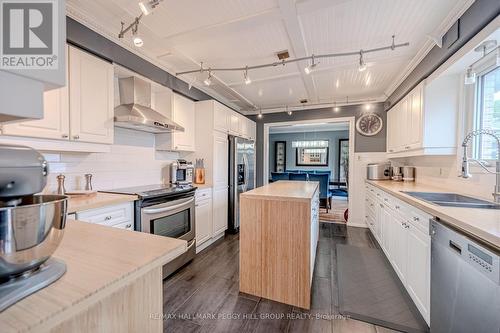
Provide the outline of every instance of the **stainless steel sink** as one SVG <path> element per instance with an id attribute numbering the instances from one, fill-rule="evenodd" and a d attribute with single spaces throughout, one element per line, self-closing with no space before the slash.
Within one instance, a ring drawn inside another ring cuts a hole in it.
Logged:
<path id="1" fill-rule="evenodd" d="M 426 192 L 417 192 L 403 191 L 401 192 L 411 196 L 440 206 L 459 207 L 470 208 L 493 209 L 500 209 L 500 204 L 498 204 L 484 200 L 474 198 L 454 193 Z"/>

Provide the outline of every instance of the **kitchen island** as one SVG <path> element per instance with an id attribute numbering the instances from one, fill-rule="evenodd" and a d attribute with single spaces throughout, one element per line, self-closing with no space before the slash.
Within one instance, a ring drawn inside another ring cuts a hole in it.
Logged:
<path id="1" fill-rule="evenodd" d="M 265 298 L 306 309 L 310 309 L 311 286 L 319 232 L 319 182 L 293 181 L 279 181 L 241 194 L 240 203 L 240 291 L 249 294 Z"/>
<path id="2" fill-rule="evenodd" d="M 187 241 L 71 220 L 68 219 L 63 240 L 52 257 L 64 261 L 67 267 L 66 273 L 54 283 L 22 300 L 0 313 L 0 332 L 146 332 L 163 332 L 163 299 L 162 266 L 186 251 Z"/>

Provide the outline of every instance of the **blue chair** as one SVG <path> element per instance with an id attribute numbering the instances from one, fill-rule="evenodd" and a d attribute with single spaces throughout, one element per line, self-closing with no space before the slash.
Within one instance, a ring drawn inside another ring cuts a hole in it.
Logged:
<path id="1" fill-rule="evenodd" d="M 320 203 L 324 201 L 324 206 L 328 212 L 329 209 L 331 209 L 331 198 L 332 196 L 329 190 L 329 174 L 310 174 L 309 177 L 309 181 L 316 181 L 320 183 L 319 188 L 320 192 L 319 193 Z"/>
<path id="2" fill-rule="evenodd" d="M 307 174 L 305 173 L 290 173 L 289 178 L 290 180 L 299 181 L 306 181 L 307 179 Z"/>
<path id="3" fill-rule="evenodd" d="M 289 180 L 289 175 L 291 175 L 287 172 L 271 172 L 271 178 L 272 182 L 274 182 L 280 180 Z"/>

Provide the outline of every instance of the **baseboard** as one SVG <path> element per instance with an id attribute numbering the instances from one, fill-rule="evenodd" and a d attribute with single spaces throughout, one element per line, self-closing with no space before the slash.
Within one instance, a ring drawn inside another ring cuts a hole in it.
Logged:
<path id="1" fill-rule="evenodd" d="M 211 245 L 218 240 L 224 237 L 225 233 L 223 232 L 220 233 L 214 236 L 208 240 L 201 244 L 197 245 L 196 250 L 196 252 L 197 254 L 203 250 Z"/>
<path id="2" fill-rule="evenodd" d="M 368 226 L 364 223 L 353 223 L 348 221 L 346 224 L 348 226 L 353 227 L 368 228 Z"/>

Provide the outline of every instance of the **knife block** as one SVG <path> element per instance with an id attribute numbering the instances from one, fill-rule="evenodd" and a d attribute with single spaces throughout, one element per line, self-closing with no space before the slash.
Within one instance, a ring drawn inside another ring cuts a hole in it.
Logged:
<path id="1" fill-rule="evenodd" d="M 195 178 L 194 180 L 195 184 L 205 184 L 205 169 L 203 168 L 196 168 L 195 171 Z"/>

